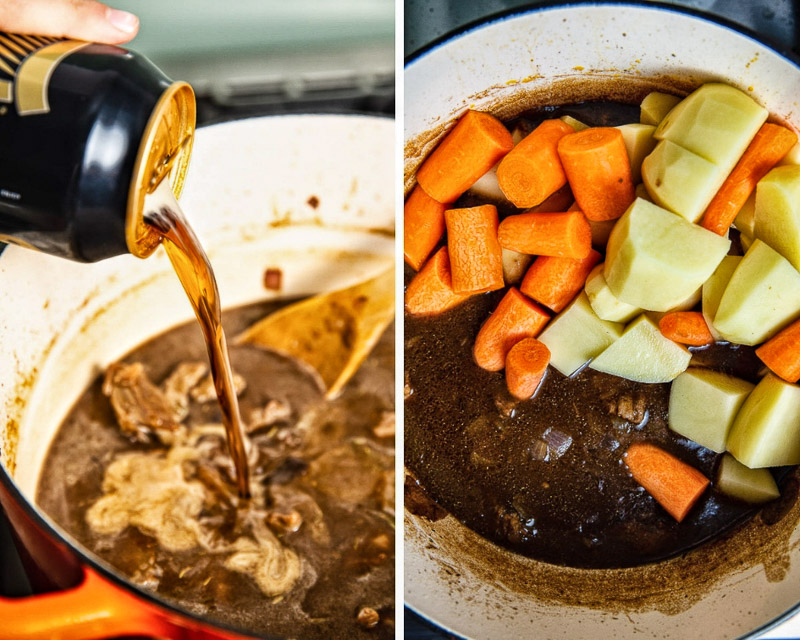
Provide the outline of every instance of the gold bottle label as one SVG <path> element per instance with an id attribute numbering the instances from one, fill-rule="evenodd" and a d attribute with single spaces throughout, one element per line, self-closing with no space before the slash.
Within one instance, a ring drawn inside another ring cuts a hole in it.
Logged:
<path id="1" fill-rule="evenodd" d="M 0 103 L 15 104 L 17 113 L 21 116 L 49 113 L 50 109 L 48 98 L 48 84 L 54 70 L 66 56 L 87 46 L 87 42 L 0 32 Z"/>

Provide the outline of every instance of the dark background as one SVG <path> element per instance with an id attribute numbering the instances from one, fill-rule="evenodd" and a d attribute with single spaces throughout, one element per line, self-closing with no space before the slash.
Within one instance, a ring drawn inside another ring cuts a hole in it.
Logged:
<path id="1" fill-rule="evenodd" d="M 405 0 L 404 37 L 405 56 L 407 60 L 437 39 L 468 24 L 494 14 L 521 7 L 542 4 L 525 0 Z M 800 1 L 794 0 L 682 0 L 663 3 L 705 12 L 713 16 L 721 17 L 750 29 L 775 48 L 800 54 Z M 455 637 L 436 628 L 426 620 L 405 609 L 405 640 L 437 640 L 450 639 Z"/>

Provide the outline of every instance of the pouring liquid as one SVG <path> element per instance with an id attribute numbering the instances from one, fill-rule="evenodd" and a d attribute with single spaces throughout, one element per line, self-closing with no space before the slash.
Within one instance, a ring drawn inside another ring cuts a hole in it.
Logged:
<path id="1" fill-rule="evenodd" d="M 221 308 L 216 280 L 209 261 L 199 241 L 184 216 L 170 189 L 169 180 L 163 180 L 161 184 L 145 201 L 145 220 L 162 235 L 164 248 L 191 303 L 203 333 L 209 358 L 211 373 L 225 428 L 228 448 L 233 462 L 239 498 L 246 499 L 250 498 L 249 473 L 245 436 L 235 389 L 226 338 L 221 321 Z"/>

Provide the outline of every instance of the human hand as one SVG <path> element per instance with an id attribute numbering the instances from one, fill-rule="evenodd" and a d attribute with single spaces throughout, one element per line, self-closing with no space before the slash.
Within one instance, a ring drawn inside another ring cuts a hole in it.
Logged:
<path id="1" fill-rule="evenodd" d="M 55 36 L 111 44 L 119 44 L 127 42 L 136 35 L 139 25 L 138 17 L 130 13 L 114 9 L 94 0 L 0 0 L 0 31 L 28 34 Z"/>

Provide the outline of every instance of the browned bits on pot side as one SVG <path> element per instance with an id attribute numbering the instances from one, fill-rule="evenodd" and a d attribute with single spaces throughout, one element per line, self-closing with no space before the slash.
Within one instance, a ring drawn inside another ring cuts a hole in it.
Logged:
<path id="1" fill-rule="evenodd" d="M 278 268 L 267 268 L 265 271 L 263 280 L 264 286 L 267 290 L 280 291 L 282 286 L 282 270 Z"/>

